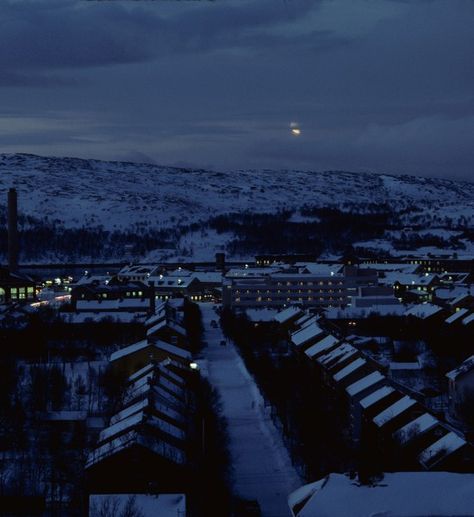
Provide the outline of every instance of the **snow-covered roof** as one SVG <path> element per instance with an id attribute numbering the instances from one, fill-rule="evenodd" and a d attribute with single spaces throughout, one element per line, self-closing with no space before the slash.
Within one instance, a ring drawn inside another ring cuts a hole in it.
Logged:
<path id="1" fill-rule="evenodd" d="M 436 305 L 429 303 L 423 303 L 415 305 L 406 311 L 405 314 L 407 316 L 411 315 L 417 317 L 421 319 L 425 319 L 438 313 L 444 309 Z"/>
<path id="2" fill-rule="evenodd" d="M 359 357 L 335 374 L 333 376 L 334 380 L 339 381 L 343 380 L 345 378 L 355 371 L 367 364 L 366 360 L 360 357 Z"/>
<path id="3" fill-rule="evenodd" d="M 398 263 L 363 263 L 359 265 L 359 268 L 364 269 L 373 269 L 379 271 L 396 271 L 410 274 L 415 272 L 420 266 L 416 264 Z"/>
<path id="4" fill-rule="evenodd" d="M 395 391 L 392 387 L 388 386 L 383 386 L 360 401 L 360 405 L 365 409 L 366 409 L 389 395 Z"/>
<path id="5" fill-rule="evenodd" d="M 274 316 L 275 321 L 276 321 L 281 324 L 282 324 L 302 313 L 302 311 L 299 307 L 293 306 L 291 306 L 281 311 Z"/>
<path id="6" fill-rule="evenodd" d="M 157 288 L 160 289 L 166 288 L 167 289 L 183 289 L 188 287 L 196 279 L 191 276 L 182 275 L 178 277 L 167 275 L 169 276 L 158 275 L 160 276 L 150 276 L 147 281 L 149 282 L 153 281 L 155 289 Z"/>
<path id="7" fill-rule="evenodd" d="M 120 420 L 117 420 L 109 426 L 102 430 L 99 437 L 99 443 L 108 441 L 116 436 L 133 428 L 140 424 L 144 423 L 148 426 L 155 428 L 180 440 L 185 440 L 186 436 L 185 432 L 181 429 L 162 419 L 154 415 L 147 414 L 143 410 L 139 410 L 138 412 L 131 414 Z"/>
<path id="8" fill-rule="evenodd" d="M 90 322 L 99 322 L 105 319 L 111 320 L 122 323 L 143 322 L 146 317 L 146 313 L 139 311 L 102 311 L 98 312 L 92 311 L 80 311 L 82 312 L 70 313 L 65 313 L 61 314 L 62 319 L 71 324 L 80 324 Z"/>
<path id="9" fill-rule="evenodd" d="M 472 514 L 472 495 L 474 491 L 474 474 L 463 474 L 443 472 L 397 472 L 385 474 L 378 484 L 363 485 L 343 474 L 331 474 L 324 479 L 300 488 L 291 494 L 288 499 L 290 508 L 294 509 L 296 505 L 303 505 L 295 515 L 299 517 L 373 517 L 377 516 L 418 517 L 424 516 L 437 517 L 465 517 Z"/>
<path id="10" fill-rule="evenodd" d="M 451 380 L 456 380 L 459 376 L 464 374 L 470 371 L 474 368 L 474 355 L 471 356 L 465 360 L 463 362 L 460 366 L 455 369 L 452 370 L 445 375 Z"/>
<path id="11" fill-rule="evenodd" d="M 222 282 L 222 273 L 220 272 L 214 272 L 208 271 L 206 272 L 193 272 L 192 275 L 193 277 L 198 279 L 200 282 L 205 283 L 210 283 L 221 284 Z"/>
<path id="12" fill-rule="evenodd" d="M 303 345 L 323 334 L 323 330 L 315 323 L 313 323 L 295 332 L 291 336 L 291 340 L 294 345 L 298 347 Z"/>
<path id="13" fill-rule="evenodd" d="M 116 310 L 125 310 L 148 309 L 150 306 L 150 298 L 126 298 L 122 299 L 114 299 L 92 300 L 78 300 L 76 303 L 76 310 L 86 310 L 90 311 L 99 310 L 109 310 L 107 311 Z"/>
<path id="14" fill-rule="evenodd" d="M 472 296 L 473 294 L 472 290 L 470 287 L 469 291 L 465 292 L 466 293 L 461 294 L 451 301 L 451 305 L 455 306 L 469 296 Z"/>
<path id="15" fill-rule="evenodd" d="M 117 515 L 125 515 L 127 503 L 133 500 L 134 506 L 141 517 L 155 517 L 159 515 L 161 517 L 176 517 L 180 515 L 185 515 L 186 507 L 186 498 L 184 494 L 159 494 L 155 495 L 143 494 L 91 494 L 89 497 L 89 503 L 91 511 L 90 516 L 95 515 L 101 515 L 100 510 L 107 505 L 115 509 Z"/>
<path id="16" fill-rule="evenodd" d="M 143 340 L 127 346 L 111 354 L 109 361 L 114 361 L 121 358 L 153 345 L 146 340 Z"/>
<path id="17" fill-rule="evenodd" d="M 168 327 L 177 333 L 185 337 L 186 335 L 186 330 L 179 324 L 174 321 L 169 320 L 167 324 Z"/>
<path id="18" fill-rule="evenodd" d="M 359 393 L 385 379 L 385 378 L 379 371 L 375 371 L 357 381 L 346 388 L 347 393 L 351 396 L 355 396 Z"/>
<path id="19" fill-rule="evenodd" d="M 167 326 L 167 322 L 166 319 L 162 319 L 152 326 L 147 330 L 146 335 L 149 336 L 157 332 L 161 329 Z"/>
<path id="20" fill-rule="evenodd" d="M 295 325 L 300 328 L 309 320 L 311 321 L 314 317 L 316 321 L 316 317 L 309 313 L 304 313 L 297 321 L 296 319 Z"/>
<path id="21" fill-rule="evenodd" d="M 464 308 L 462 308 L 450 316 L 445 320 L 445 323 L 450 324 L 454 323 L 454 322 L 463 317 L 469 312 L 468 309 Z"/>
<path id="22" fill-rule="evenodd" d="M 323 277 L 339 276 L 339 272 L 341 268 L 341 264 L 334 264 L 312 263 L 305 263 L 300 265 L 300 272 Z"/>
<path id="23" fill-rule="evenodd" d="M 153 325 L 158 322 L 162 319 L 166 317 L 166 306 L 164 302 L 156 303 L 155 314 L 149 317 L 146 321 L 146 326 L 148 327 Z"/>
<path id="24" fill-rule="evenodd" d="M 418 370 L 422 368 L 422 366 L 419 361 L 414 361 L 412 362 L 390 362 L 389 365 L 389 369 L 392 370 Z"/>
<path id="25" fill-rule="evenodd" d="M 410 285 L 423 286 L 430 285 L 436 278 L 437 280 L 437 275 L 429 274 L 412 274 L 408 273 L 391 271 L 387 271 L 384 277 L 379 279 L 380 284 L 388 285 L 392 285 L 397 282 L 403 285 Z"/>
<path id="26" fill-rule="evenodd" d="M 276 313 L 276 309 L 266 308 L 248 308 L 245 312 L 250 321 L 259 322 L 265 322 L 274 321 Z"/>
<path id="27" fill-rule="evenodd" d="M 128 382 L 132 383 L 148 374 L 152 374 L 156 366 L 152 363 L 149 363 L 142 368 L 130 375 L 128 379 Z"/>
<path id="28" fill-rule="evenodd" d="M 317 362 L 326 368 L 331 368 L 357 354 L 359 354 L 358 350 L 348 343 L 343 343 L 330 351 L 320 356 L 316 360 Z"/>
<path id="29" fill-rule="evenodd" d="M 463 299 L 467 295 L 471 292 L 469 288 L 465 286 L 454 286 L 449 288 L 443 287 L 437 288 L 435 292 L 436 297 L 445 300 L 452 300 L 452 302 Z"/>
<path id="30" fill-rule="evenodd" d="M 428 468 L 432 467 L 446 457 L 461 448 L 466 444 L 465 440 L 453 432 L 450 431 L 440 439 L 428 447 L 420 454 L 418 458 L 421 464 Z"/>
<path id="31" fill-rule="evenodd" d="M 404 314 L 406 310 L 405 305 L 391 303 L 389 304 L 376 304 L 371 306 L 361 307 L 356 307 L 352 306 L 343 308 L 335 307 L 325 308 L 325 315 L 327 319 L 363 319 L 372 314 L 383 316 L 400 316 Z"/>
<path id="32" fill-rule="evenodd" d="M 329 335 L 321 339 L 306 350 L 305 353 L 308 357 L 312 358 L 326 351 L 328 351 L 339 343 L 339 339 L 331 335 Z"/>
<path id="33" fill-rule="evenodd" d="M 462 320 L 462 324 L 464 325 L 468 325 L 474 321 L 474 312 L 473 312 Z"/>
<path id="34" fill-rule="evenodd" d="M 162 456 L 175 463 L 183 464 L 186 459 L 184 451 L 178 447 L 161 440 L 150 440 L 148 436 L 144 437 L 136 431 L 132 430 L 113 439 L 96 448 L 90 453 L 85 468 L 89 468 L 107 457 L 120 452 L 133 445 L 138 444 L 156 454 Z"/>
<path id="35" fill-rule="evenodd" d="M 125 347 L 111 354 L 110 361 L 114 361 L 122 358 L 126 356 L 134 353 L 148 347 L 153 347 L 159 350 L 163 350 L 181 358 L 191 360 L 191 354 L 187 351 L 181 348 L 165 342 L 164 341 L 150 342 L 146 340 L 143 340 L 138 342 L 131 345 Z"/>
<path id="36" fill-rule="evenodd" d="M 191 360 L 192 356 L 190 352 L 174 345 L 167 343 L 163 341 L 158 341 L 155 345 L 156 345 L 156 347 L 160 349 L 170 353 L 171 354 L 187 360 Z"/>
<path id="37" fill-rule="evenodd" d="M 411 421 L 396 431 L 393 435 L 401 444 L 406 443 L 417 436 L 424 433 L 428 431 L 434 427 L 439 424 L 439 421 L 429 413 L 425 413 Z"/>
<path id="38" fill-rule="evenodd" d="M 102 284 L 106 282 L 108 280 L 110 280 L 111 276 L 109 275 L 83 275 L 76 283 L 75 281 L 75 286 L 79 286 L 93 284 Z"/>
<path id="39" fill-rule="evenodd" d="M 383 426 L 388 422 L 412 407 L 416 404 L 415 400 L 408 396 L 405 396 L 384 410 L 373 418 L 374 423 L 379 427 Z"/>
<path id="40" fill-rule="evenodd" d="M 239 278 L 246 277 L 265 276 L 282 271 L 283 268 L 280 266 L 275 267 L 250 268 L 232 268 L 224 275 L 228 278 Z"/>

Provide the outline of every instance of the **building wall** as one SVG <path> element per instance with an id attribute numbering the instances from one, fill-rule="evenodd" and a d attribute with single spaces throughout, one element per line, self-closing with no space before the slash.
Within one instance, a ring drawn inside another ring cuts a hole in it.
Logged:
<path id="1" fill-rule="evenodd" d="M 308 274 L 291 274 L 285 275 L 279 274 L 250 278 L 243 278 L 225 279 L 223 289 L 223 304 L 232 308 L 263 307 L 280 307 L 290 304 L 297 304 L 307 307 L 318 307 L 345 306 L 351 302 L 351 298 L 357 294 L 357 287 L 363 283 L 367 284 L 377 279 L 373 276 L 367 276 L 363 278 L 355 275 L 348 276 L 339 274 L 331 276 L 320 276 Z"/>

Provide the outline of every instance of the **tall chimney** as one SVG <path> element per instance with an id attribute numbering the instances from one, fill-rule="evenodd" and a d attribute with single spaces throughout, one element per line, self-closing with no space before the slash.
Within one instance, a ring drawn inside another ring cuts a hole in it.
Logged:
<path id="1" fill-rule="evenodd" d="M 16 272 L 18 268 L 18 258 L 19 250 L 18 233 L 17 220 L 18 216 L 17 209 L 17 194 L 16 189 L 10 188 L 8 192 L 8 261 L 9 271 L 12 273 Z"/>

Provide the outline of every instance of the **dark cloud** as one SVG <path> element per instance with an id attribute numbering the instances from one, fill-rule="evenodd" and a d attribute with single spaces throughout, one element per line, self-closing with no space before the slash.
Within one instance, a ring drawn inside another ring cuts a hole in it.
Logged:
<path id="1" fill-rule="evenodd" d="M 275 36 L 268 31 L 275 25 L 294 21 L 304 16 L 321 2 L 314 0 L 301 0 L 289 10 L 271 0 L 216 3 L 198 8 L 177 10 L 167 15 L 161 3 L 154 5 L 148 2 L 137 2 L 132 6 L 122 2 L 85 2 L 81 0 L 3 0 L 0 6 L 0 17 L 2 24 L 0 35 L 0 47 L 9 51 L 0 53 L 0 66 L 6 70 L 80 68 L 143 62 L 174 53 L 189 52 L 213 52 L 228 48 L 254 48 L 258 45 L 287 47 L 294 39 L 285 35 Z M 322 32 L 320 36 L 323 47 L 331 44 L 329 34 Z M 294 43 L 298 44 L 299 36 L 295 35 Z"/>
<path id="2" fill-rule="evenodd" d="M 474 161 L 469 136 L 474 131 L 474 84 L 472 15 L 474 4 L 471 0 L 356 0 L 221 0 L 214 2 L 87 2 L 79 0 L 4 0 L 0 4 L 0 48 L 9 50 L 0 54 L 0 144 L 6 150 L 114 159 L 127 156 L 136 160 L 224 167 L 268 167 L 371 170 L 470 177 Z M 294 119 L 302 125 L 302 138 L 292 138 L 288 126 Z M 1 119 L 8 107 L 14 114 Z"/>

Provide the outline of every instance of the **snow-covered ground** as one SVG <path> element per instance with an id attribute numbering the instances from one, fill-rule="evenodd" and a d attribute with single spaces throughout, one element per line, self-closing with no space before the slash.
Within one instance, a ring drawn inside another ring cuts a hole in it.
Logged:
<path id="1" fill-rule="evenodd" d="M 359 213 L 370 213 L 371 205 L 388 205 L 392 211 L 400 214 L 404 227 L 423 225 L 429 234 L 434 227 L 438 235 L 449 235 L 444 231 L 459 224 L 464 228 L 474 225 L 474 183 L 421 177 L 380 175 L 373 173 L 334 171 L 264 170 L 244 170 L 222 171 L 174 168 L 148 164 L 34 156 L 23 154 L 0 154 L 0 208 L 4 204 L 8 187 L 15 187 L 19 195 L 19 213 L 50 222 L 57 221 L 66 228 L 101 227 L 110 231 L 118 230 L 138 234 L 159 230 L 176 232 L 166 249 L 152 251 L 146 260 L 212 260 L 215 252 L 222 251 L 235 236 L 231 233 L 218 233 L 205 226 L 209 219 L 217 215 L 241 212 L 272 213 L 289 210 L 293 212 L 289 222 L 315 222 L 319 218 L 306 215 L 302 207 L 332 207 Z M 390 239 L 373 244 L 376 248 L 391 248 Z M 43 260 L 56 261 L 54 256 L 45 256 Z"/>
<path id="2" fill-rule="evenodd" d="M 253 379 L 247 370 L 233 343 L 227 343 L 225 347 L 220 344 L 224 338 L 220 327 L 214 328 L 210 322 L 219 320 L 212 304 L 200 304 L 205 332 L 204 338 L 209 345 L 204 349 L 203 373 L 219 391 L 223 405 L 223 413 L 227 420 L 230 439 L 230 448 L 233 460 L 235 487 L 239 496 L 248 499 L 256 499 L 259 503 L 264 517 L 286 517 L 290 515 L 287 503 L 287 495 L 303 483 L 292 465 L 287 451 L 279 434 L 263 404 L 263 399 Z"/>
<path id="3" fill-rule="evenodd" d="M 9 187 L 16 187 L 19 193 L 19 210 L 24 214 L 58 220 L 68 227 L 103 225 L 105 229 L 156 228 L 167 228 L 204 220 L 219 214 L 244 211 L 273 213 L 285 209 L 300 209 L 302 205 L 323 206 L 363 205 L 369 203 L 387 203 L 397 210 L 414 204 L 420 211 L 416 215 L 418 221 L 426 215 L 443 220 L 446 216 L 455 220 L 462 216 L 473 222 L 474 218 L 474 183 L 420 177 L 380 175 L 360 172 L 279 170 L 246 170 L 218 171 L 194 169 L 180 169 L 147 164 L 34 156 L 23 154 L 0 154 L 0 205 Z M 316 220 L 297 213 L 293 215 L 293 221 Z"/>

